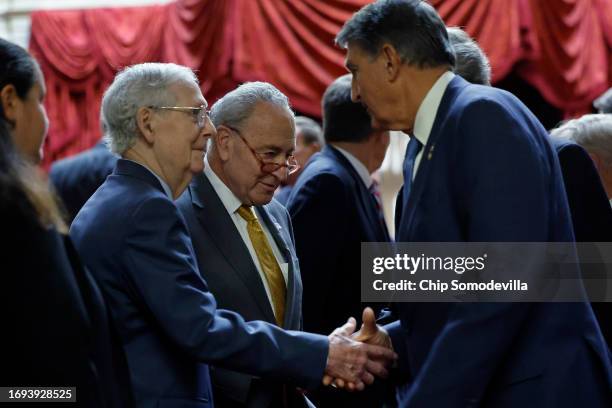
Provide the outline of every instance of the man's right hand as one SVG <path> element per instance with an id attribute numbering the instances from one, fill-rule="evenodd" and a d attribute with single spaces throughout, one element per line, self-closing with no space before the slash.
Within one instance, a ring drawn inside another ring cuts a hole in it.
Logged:
<path id="1" fill-rule="evenodd" d="M 366 384 L 371 384 L 376 376 L 383 378 L 388 375 L 386 367 L 392 363 L 396 357 L 395 353 L 389 348 L 384 346 L 367 344 L 355 340 L 349 337 L 354 333 L 356 326 L 355 318 L 350 318 L 345 325 L 337 329 L 329 335 L 330 344 L 326 370 L 323 383 L 328 386 L 334 379 L 341 384 L 347 384 L 348 390 L 362 390 Z"/>

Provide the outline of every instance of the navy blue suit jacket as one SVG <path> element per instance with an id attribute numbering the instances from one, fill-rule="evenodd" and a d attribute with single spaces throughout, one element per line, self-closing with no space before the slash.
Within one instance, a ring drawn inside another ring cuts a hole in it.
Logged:
<path id="1" fill-rule="evenodd" d="M 93 147 L 77 155 L 55 162 L 51 167 L 49 175 L 50 180 L 61 198 L 68 213 L 70 220 L 72 220 L 86 202 L 112 171 L 117 161 L 117 156 L 111 153 L 101 140 Z"/>
<path id="2" fill-rule="evenodd" d="M 400 371 L 410 376 L 410 382 L 398 390 L 398 399 L 405 407 L 463 407 L 467 406 L 504 407 L 608 407 L 612 385 L 612 373 L 604 342 L 588 302 L 576 303 L 513 303 L 395 304 L 401 322 L 389 326 L 394 346 L 400 355 Z M 447 241 L 452 242 L 553 242 L 574 240 L 571 221 L 557 157 L 542 126 L 523 104 L 511 94 L 494 88 L 469 84 L 456 76 L 445 91 L 407 203 L 403 203 L 402 216 L 395 240 L 403 242 Z"/>
<path id="3" fill-rule="evenodd" d="M 287 204 L 293 223 L 297 251 L 301 269 L 304 288 L 303 304 L 304 330 L 327 333 L 342 325 L 350 315 L 360 320 L 363 307 L 360 296 L 360 260 L 361 242 L 389 242 L 388 233 L 376 210 L 376 202 L 349 161 L 333 146 L 328 145 L 310 159 L 307 166 L 296 182 Z"/>
<path id="4" fill-rule="evenodd" d="M 361 279 L 360 264 L 361 242 L 389 242 L 389 237 L 386 226 L 378 213 L 375 200 L 352 165 L 340 151 L 328 144 L 310 159 L 307 166 L 298 178 L 289 198 L 287 206 L 292 218 L 304 289 L 303 300 L 304 329 L 308 331 L 328 333 L 345 322 L 350 315 L 360 320 L 364 306 L 372 306 L 377 313 L 383 305 L 361 302 Z M 322 406 L 348 406 L 372 408 L 383 404 L 378 387 L 369 388 L 367 392 L 352 394 L 325 389 L 313 396 L 314 401 Z"/>
<path id="5" fill-rule="evenodd" d="M 571 214 L 575 237 L 577 242 L 612 242 L 612 208 L 596 168 L 588 153 L 580 146 L 566 139 L 552 138 L 553 144 L 559 159 Z M 612 349 L 612 303 L 597 302 L 591 304 L 609 348 Z M 585 253 L 591 259 L 598 256 L 596 246 L 580 245 L 580 251 Z M 591 268 L 594 273 L 601 272 L 598 265 L 582 263 L 581 268 Z M 595 287 L 591 290 L 602 290 L 602 288 Z"/>
<path id="6" fill-rule="evenodd" d="M 307 387 L 319 385 L 326 363 L 328 344 L 326 337 L 298 332 L 284 331 L 272 325 L 258 321 L 246 323 L 237 313 L 217 309 L 215 300 L 200 274 L 185 221 L 174 203 L 165 195 L 159 182 L 153 174 L 139 164 L 120 159 L 114 171 L 80 211 L 71 228 L 71 235 L 80 254 L 98 281 L 109 303 L 128 360 L 136 404 L 140 407 L 212 407 L 212 399 L 208 363 L 252 374 L 278 377 Z"/>

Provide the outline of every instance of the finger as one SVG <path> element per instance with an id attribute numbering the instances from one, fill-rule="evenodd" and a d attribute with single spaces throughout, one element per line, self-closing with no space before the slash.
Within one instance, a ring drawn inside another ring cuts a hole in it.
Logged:
<path id="1" fill-rule="evenodd" d="M 328 375 L 324 375 L 322 382 L 326 386 L 330 385 L 332 383 L 333 379 L 332 377 Z"/>
<path id="2" fill-rule="evenodd" d="M 355 383 L 354 382 L 354 387 L 353 391 L 361 391 L 365 388 L 365 384 L 363 382 L 359 381 Z"/>
<path id="3" fill-rule="evenodd" d="M 387 378 L 388 376 L 388 371 L 385 366 L 385 365 L 380 363 L 380 362 L 369 360 L 365 365 L 366 371 L 367 369 L 366 373 L 370 373 L 375 375 L 378 377 L 383 378 Z"/>
<path id="4" fill-rule="evenodd" d="M 383 360 L 392 361 L 397 359 L 397 354 L 392 350 L 386 347 L 384 347 L 373 345 L 364 344 L 364 347 L 366 347 L 366 351 L 370 359 L 379 360 Z"/>
<path id="5" fill-rule="evenodd" d="M 364 383 L 369 385 L 373 383 L 374 381 L 374 377 L 370 372 L 366 371 L 361 375 L 361 379 L 363 382 Z"/>
<path id="6" fill-rule="evenodd" d="M 346 384 L 345 384 L 344 380 L 340 379 L 336 379 L 334 383 L 336 386 L 336 387 L 341 389 L 345 387 Z"/>
<path id="7" fill-rule="evenodd" d="M 378 330 L 375 318 L 374 311 L 370 307 L 366 307 L 363 312 L 362 317 L 361 337 L 368 337 L 374 335 Z"/>
<path id="8" fill-rule="evenodd" d="M 355 318 L 351 317 L 349 317 L 349 318 L 345 324 L 339 328 L 334 331 L 337 334 L 343 335 L 348 337 L 349 336 L 355 331 L 356 327 L 356 322 Z"/>

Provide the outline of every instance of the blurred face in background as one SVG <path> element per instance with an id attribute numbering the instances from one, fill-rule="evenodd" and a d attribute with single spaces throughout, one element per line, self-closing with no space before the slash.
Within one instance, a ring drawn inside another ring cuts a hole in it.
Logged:
<path id="1" fill-rule="evenodd" d="M 43 103 L 46 92 L 43 76 L 39 68 L 36 66 L 34 83 L 23 99 L 19 96 L 15 87 L 11 84 L 6 85 L 0 92 L 0 97 L 2 101 L 2 106 L 5 117 L 9 123 L 11 128 L 11 134 L 17 149 L 24 157 L 36 164 L 42 160 L 43 155 L 42 146 L 48 130 L 48 120 Z"/>

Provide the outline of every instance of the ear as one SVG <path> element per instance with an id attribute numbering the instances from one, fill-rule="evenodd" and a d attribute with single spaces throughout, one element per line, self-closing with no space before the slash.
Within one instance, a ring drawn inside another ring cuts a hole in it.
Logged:
<path id="1" fill-rule="evenodd" d="M 146 141 L 150 144 L 154 144 L 155 134 L 155 130 L 154 117 L 153 113 L 151 109 L 146 107 L 140 107 L 137 112 L 137 125 L 140 132 Z"/>
<path id="2" fill-rule="evenodd" d="M 382 47 L 381 54 L 382 60 L 384 64 L 384 71 L 387 79 L 391 82 L 395 81 L 399 74 L 401 63 L 401 59 L 396 49 L 392 45 L 388 44 L 384 44 Z"/>
<path id="3" fill-rule="evenodd" d="M 231 152 L 233 147 L 233 138 L 231 137 L 231 133 L 229 129 L 223 125 L 219 125 L 216 130 L 216 133 L 212 137 L 214 141 L 215 147 L 221 160 L 224 162 L 228 161 L 231 156 Z"/>
<path id="4" fill-rule="evenodd" d="M 2 105 L 2 110 L 6 118 L 9 123 L 14 126 L 17 117 L 18 105 L 21 101 L 17 93 L 16 89 L 13 84 L 9 84 L 0 90 L 0 101 Z"/>

